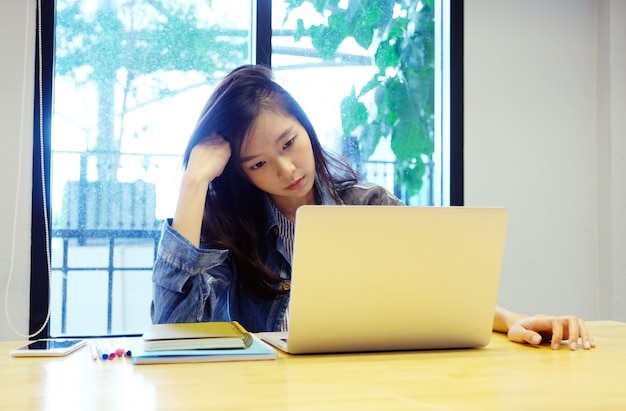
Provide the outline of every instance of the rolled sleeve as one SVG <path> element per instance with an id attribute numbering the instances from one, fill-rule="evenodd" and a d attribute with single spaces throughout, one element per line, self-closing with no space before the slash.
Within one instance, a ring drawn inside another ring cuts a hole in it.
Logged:
<path id="1" fill-rule="evenodd" d="M 227 264 L 228 250 L 205 249 L 197 248 L 179 233 L 171 227 L 171 220 L 164 225 L 152 276 L 153 284 L 153 299 L 151 307 L 151 314 L 153 323 L 165 323 L 207 321 L 227 319 L 228 315 L 227 300 L 228 289 L 233 275 Z"/>
<path id="2" fill-rule="evenodd" d="M 402 205 L 402 202 L 396 197 L 383 187 L 375 184 L 367 183 L 359 183 L 340 189 L 342 199 L 346 205 L 386 205 L 397 206 Z"/>

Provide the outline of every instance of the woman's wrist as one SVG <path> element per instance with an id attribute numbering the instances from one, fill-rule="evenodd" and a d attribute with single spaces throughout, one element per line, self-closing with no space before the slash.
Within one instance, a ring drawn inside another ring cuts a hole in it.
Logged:
<path id="1" fill-rule="evenodd" d="M 521 320 L 529 316 L 523 314 L 517 313 L 497 305 L 494 318 L 494 331 L 506 333 L 510 330 L 512 326 Z"/>
<path id="2" fill-rule="evenodd" d="M 201 188 L 207 189 L 208 186 L 215 177 L 210 176 L 205 173 L 201 173 L 191 168 L 187 168 L 184 172 L 182 176 L 181 189 L 186 187 L 194 189 Z"/>

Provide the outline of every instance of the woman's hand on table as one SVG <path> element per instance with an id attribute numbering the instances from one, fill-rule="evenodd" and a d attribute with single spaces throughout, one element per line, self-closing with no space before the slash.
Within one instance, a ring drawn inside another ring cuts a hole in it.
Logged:
<path id="1" fill-rule="evenodd" d="M 585 321 L 575 316 L 556 316 L 536 315 L 519 319 L 515 323 L 511 325 L 507 333 L 508 338 L 513 342 L 526 343 L 536 346 L 544 342 L 550 342 L 552 348 L 556 350 L 560 347 L 562 342 L 567 341 L 570 350 L 576 350 L 581 343 L 583 349 L 588 350 L 595 347 L 595 342 L 588 332 Z"/>

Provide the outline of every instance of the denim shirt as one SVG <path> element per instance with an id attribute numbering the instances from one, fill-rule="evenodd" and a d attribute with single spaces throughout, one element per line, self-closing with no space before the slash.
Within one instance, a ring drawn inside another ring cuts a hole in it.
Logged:
<path id="1" fill-rule="evenodd" d="M 171 227 L 171 219 L 164 224 L 152 276 L 153 286 L 153 300 L 151 306 L 151 315 L 153 323 L 199 322 L 206 321 L 237 321 L 251 332 L 278 331 L 281 322 L 289 303 L 289 293 L 283 294 L 271 299 L 262 299 L 250 296 L 239 279 L 229 258 L 228 250 L 198 248 Z M 283 280 L 279 287 L 289 288 L 291 276 L 291 265 L 284 246 L 279 238 L 276 218 L 272 211 L 269 196 L 266 199 L 266 229 L 265 240 L 269 246 L 265 262 L 266 266 L 280 276 Z M 367 183 L 357 183 L 339 189 L 342 205 L 401 205 L 400 201 L 381 186 Z M 337 204 L 329 193 L 321 193 L 321 205 Z"/>

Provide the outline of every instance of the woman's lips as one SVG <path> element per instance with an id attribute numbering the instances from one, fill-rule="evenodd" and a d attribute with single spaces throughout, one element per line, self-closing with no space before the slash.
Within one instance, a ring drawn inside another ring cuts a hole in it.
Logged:
<path id="1" fill-rule="evenodd" d="M 299 179 L 292 184 L 287 187 L 288 190 L 296 190 L 300 188 L 303 185 L 304 181 L 304 177 L 303 177 Z"/>

